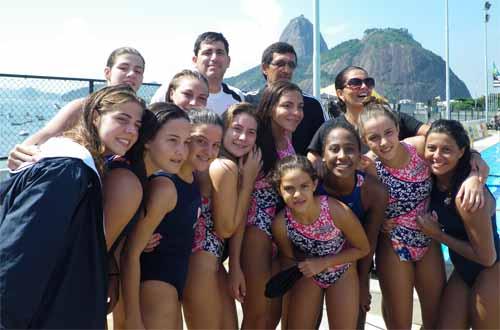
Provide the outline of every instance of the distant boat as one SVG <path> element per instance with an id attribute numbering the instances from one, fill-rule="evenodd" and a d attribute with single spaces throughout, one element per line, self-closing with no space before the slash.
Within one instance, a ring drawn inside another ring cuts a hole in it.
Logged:
<path id="1" fill-rule="evenodd" d="M 22 122 L 11 122 L 11 125 L 14 126 L 19 126 L 29 123 L 33 122 L 33 120 L 29 119 L 31 120 L 27 120 Z"/>
<path id="2" fill-rule="evenodd" d="M 17 134 L 20 136 L 28 136 L 29 134 L 29 132 L 24 130 L 22 130 Z"/>

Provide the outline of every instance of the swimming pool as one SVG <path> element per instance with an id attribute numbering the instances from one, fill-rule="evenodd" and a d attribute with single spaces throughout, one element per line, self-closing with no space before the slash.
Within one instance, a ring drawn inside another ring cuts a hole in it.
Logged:
<path id="1" fill-rule="evenodd" d="M 489 147 L 481 152 L 481 156 L 486 162 L 490 168 L 490 172 L 489 176 L 487 180 L 487 185 L 492 193 L 496 200 L 496 214 L 497 230 L 500 235 L 500 210 L 498 204 L 499 199 L 500 201 L 500 143 L 496 143 L 495 145 Z M 443 249 L 443 252 L 446 262 L 450 262 L 449 258 L 448 249 L 446 246 L 442 245 Z"/>

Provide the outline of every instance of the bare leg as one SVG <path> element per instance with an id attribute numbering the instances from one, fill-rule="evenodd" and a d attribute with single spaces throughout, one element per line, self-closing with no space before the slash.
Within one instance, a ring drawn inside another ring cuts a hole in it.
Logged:
<path id="1" fill-rule="evenodd" d="M 388 329 L 410 329 L 412 321 L 413 295 L 414 279 L 414 264 L 411 262 L 404 262 L 399 260 L 399 258 L 393 250 L 389 238 L 382 234 L 379 239 L 376 255 L 376 262 L 380 285 L 383 297 L 383 301 L 382 306 L 384 319 Z"/>
<path id="2" fill-rule="evenodd" d="M 453 271 L 445 287 L 441 300 L 437 324 L 437 329 L 468 329 L 469 319 L 468 317 L 470 290 L 460 277 L 456 271 Z"/>
<path id="3" fill-rule="evenodd" d="M 330 329 L 354 329 L 357 323 L 359 307 L 359 281 L 356 266 L 354 263 L 349 269 L 340 279 L 326 290 L 326 302 L 329 325 Z"/>
<path id="4" fill-rule="evenodd" d="M 257 228 L 252 226 L 248 226 L 245 231 L 245 235 L 243 240 L 241 261 L 242 265 L 242 269 L 245 276 L 247 291 L 243 306 L 243 316 L 242 329 L 266 329 L 270 315 L 271 301 L 264 296 L 265 286 L 271 275 L 272 259 L 272 244 L 270 239 L 264 232 Z"/>
<path id="5" fill-rule="evenodd" d="M 439 244 L 437 242 L 433 242 L 423 258 L 419 261 L 415 263 L 415 287 L 418 294 L 421 307 L 423 325 L 425 329 L 434 329 L 437 321 L 441 297 L 442 295 L 446 279 L 443 257 Z"/>
<path id="6" fill-rule="evenodd" d="M 273 298 L 275 299 L 271 299 L 270 314 L 267 323 L 267 328 L 270 329 L 275 329 L 279 323 L 280 322 L 282 307 L 282 299 L 280 298 Z M 272 272 L 271 276 L 273 276 L 278 273 L 281 269 L 280 268 L 280 263 L 278 259 L 279 258 L 273 258 L 272 261 Z"/>
<path id="7" fill-rule="evenodd" d="M 218 277 L 219 291 L 221 299 L 222 313 L 223 316 L 221 329 L 238 329 L 238 322 L 235 301 L 230 294 L 230 290 L 228 286 L 228 275 L 224 267 L 220 264 L 218 273 Z"/>
<path id="8" fill-rule="evenodd" d="M 312 279 L 303 277 L 299 281 L 298 280 L 290 291 L 288 296 L 287 325 L 287 329 L 314 329 L 318 318 L 319 307 L 323 298 L 324 290 L 317 285 Z"/>
<path id="9" fill-rule="evenodd" d="M 181 307 L 177 291 L 175 287 L 167 283 L 160 281 L 146 281 L 141 284 L 141 291 L 140 295 L 141 303 L 141 311 L 145 328 L 148 329 L 179 329 L 179 320 L 181 320 Z"/>
<path id="10" fill-rule="evenodd" d="M 218 258 L 209 252 L 203 251 L 199 251 L 191 255 L 190 259 L 188 275 L 183 297 L 183 307 L 186 323 L 189 329 L 221 329 L 223 326 L 223 319 L 228 316 L 233 320 L 237 316 L 229 314 L 235 313 L 234 304 L 232 309 L 223 309 L 223 297 L 228 294 L 227 289 L 222 287 L 223 283 L 219 273 L 222 267 Z M 235 329 L 237 326 L 234 322 L 231 328 Z"/>
<path id="11" fill-rule="evenodd" d="M 483 270 L 476 279 L 474 286 L 472 290 L 471 313 L 472 328 L 477 329 L 500 329 L 500 306 L 499 302 L 500 296 L 499 284 L 500 278 L 500 263 L 498 262 L 493 266 Z"/>

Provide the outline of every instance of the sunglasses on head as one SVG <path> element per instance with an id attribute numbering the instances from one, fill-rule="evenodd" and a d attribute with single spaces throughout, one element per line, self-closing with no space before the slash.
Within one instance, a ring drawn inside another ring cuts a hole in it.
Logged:
<path id="1" fill-rule="evenodd" d="M 297 63 L 293 61 L 283 61 L 279 60 L 281 61 L 272 62 L 269 64 L 280 68 L 281 68 L 286 66 L 287 64 L 290 69 L 295 69 L 297 67 Z"/>
<path id="2" fill-rule="evenodd" d="M 368 77 L 364 79 L 357 78 L 353 78 L 349 79 L 344 87 L 357 88 L 361 88 L 364 83 L 367 88 L 373 88 L 375 85 L 375 79 L 371 77 Z"/>

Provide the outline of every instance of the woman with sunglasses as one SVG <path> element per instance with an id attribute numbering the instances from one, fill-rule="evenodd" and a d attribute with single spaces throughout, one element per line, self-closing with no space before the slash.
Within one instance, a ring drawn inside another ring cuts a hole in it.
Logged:
<path id="1" fill-rule="evenodd" d="M 360 114 L 364 111 L 364 106 L 370 99 L 375 86 L 375 79 L 368 76 L 368 72 L 363 68 L 356 66 L 347 66 L 336 76 L 335 85 L 339 105 L 343 115 L 327 121 L 322 125 L 313 138 L 308 148 L 308 157 L 318 169 L 321 164 L 321 159 L 320 155 L 323 149 L 323 142 L 327 132 L 332 125 L 336 122 L 342 122 L 350 124 L 357 130 Z M 404 113 L 400 113 L 399 118 L 399 126 L 400 130 L 399 137 L 400 140 L 417 135 L 425 135 L 429 126 Z M 363 144 L 362 151 L 365 152 L 368 150 Z"/>
<path id="2" fill-rule="evenodd" d="M 368 103 L 379 102 L 371 95 L 375 86 L 375 79 L 370 77 L 365 69 L 357 66 L 349 66 L 344 69 L 336 76 L 335 83 L 336 91 L 341 109 L 345 115 L 327 121 L 320 127 L 309 144 L 307 157 L 313 164 L 320 175 L 324 174 L 325 168 L 322 162 L 321 154 L 327 133 L 333 124 L 340 121 L 351 125 L 358 130 L 360 116 L 364 109 L 364 106 Z M 430 126 L 419 121 L 406 113 L 400 112 L 397 117 L 399 132 L 399 141 L 414 136 L 425 136 Z M 466 208 L 472 211 L 483 206 L 485 198 L 482 189 L 468 191 L 460 190 L 458 195 L 464 202 Z M 489 168 L 486 163 L 482 160 L 478 152 L 472 151 L 473 155 L 471 159 L 471 167 L 477 171 L 483 183 L 489 174 Z M 368 151 L 368 147 L 364 144 L 361 145 L 362 154 Z M 366 166 L 366 158 L 364 158 L 362 166 Z"/>

